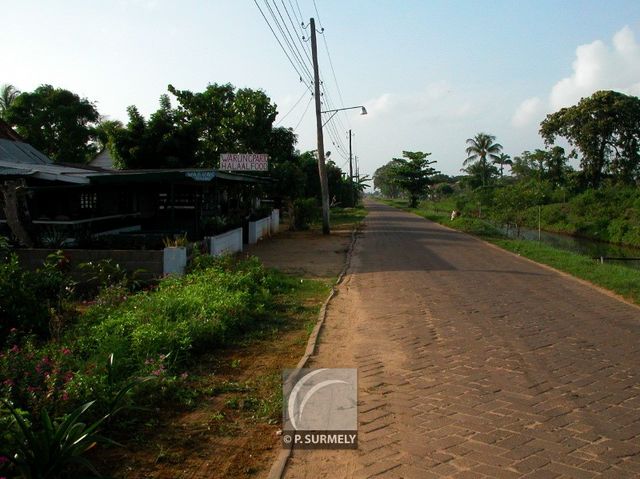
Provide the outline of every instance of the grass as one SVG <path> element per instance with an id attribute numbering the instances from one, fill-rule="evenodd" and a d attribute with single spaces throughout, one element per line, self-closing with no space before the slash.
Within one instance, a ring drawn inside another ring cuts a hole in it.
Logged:
<path id="1" fill-rule="evenodd" d="M 640 305 L 640 271 L 623 266 L 612 264 L 601 264 L 589 257 L 551 247 L 534 241 L 499 239 L 493 238 L 491 242 L 502 248 L 533 260 L 540 263 L 548 265 L 616 293 Z"/>
<path id="2" fill-rule="evenodd" d="M 640 305 L 640 271 L 635 269 L 613 264 L 601 264 L 586 256 L 570 252 L 532 241 L 507 239 L 489 223 L 481 219 L 466 217 L 460 217 L 451 222 L 449 214 L 443 208 L 441 203 L 435 206 L 425 202 L 417 208 L 409 208 L 407 200 L 382 200 L 383 203 L 417 214 L 427 219 L 460 231 L 477 236 L 502 248 L 572 275 L 620 295 Z"/>
<path id="3" fill-rule="evenodd" d="M 367 212 L 363 206 L 357 206 L 359 207 L 347 208 L 332 208 L 330 214 L 330 223 L 333 228 L 349 226 L 350 227 L 362 221 L 367 216 Z"/>

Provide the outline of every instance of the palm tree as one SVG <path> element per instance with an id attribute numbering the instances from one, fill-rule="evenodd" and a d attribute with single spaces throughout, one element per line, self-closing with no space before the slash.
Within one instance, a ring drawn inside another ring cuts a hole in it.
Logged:
<path id="1" fill-rule="evenodd" d="M 500 176 L 502 179 L 503 175 L 503 171 L 504 165 L 510 165 L 510 167 L 513 163 L 509 155 L 508 155 L 504 153 L 500 153 L 497 158 L 493 160 L 493 163 L 496 164 L 500 165 Z"/>
<path id="2" fill-rule="evenodd" d="M 464 165 L 477 163 L 480 165 L 482 173 L 482 185 L 486 187 L 486 179 L 488 168 L 487 158 L 494 162 L 502 150 L 502 145 L 495 143 L 496 137 L 492 135 L 484 133 L 479 133 L 473 138 L 466 139 L 467 146 L 466 151 L 468 158 L 464 161 Z"/>
<path id="3" fill-rule="evenodd" d="M 0 118 L 4 119 L 6 112 L 13 102 L 21 92 L 14 87 L 13 85 L 9 84 L 4 84 L 0 89 Z"/>

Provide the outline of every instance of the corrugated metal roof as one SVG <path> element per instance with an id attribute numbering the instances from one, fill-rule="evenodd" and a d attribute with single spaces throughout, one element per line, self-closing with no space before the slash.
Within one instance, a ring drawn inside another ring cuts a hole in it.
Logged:
<path id="1" fill-rule="evenodd" d="M 11 126 L 1 119 L 0 120 L 0 138 L 16 141 L 22 141 L 22 139 L 11 127 Z"/>
<path id="2" fill-rule="evenodd" d="M 89 180 L 88 175 L 95 174 L 95 171 L 71 167 L 52 164 L 35 164 L 31 165 L 23 163 L 19 163 L 10 161 L 0 161 L 0 168 L 17 171 L 22 170 L 28 175 L 36 178 L 53 181 L 59 181 L 71 183 L 89 184 Z"/>
<path id="3" fill-rule="evenodd" d="M 48 157 L 28 144 L 24 142 L 0 138 L 0 161 L 16 163 L 28 165 L 45 165 L 54 163 Z"/>
<path id="4" fill-rule="evenodd" d="M 109 170 L 115 170 L 114 161 L 108 150 L 109 149 L 105 149 L 99 153 L 89 164 L 90 166 L 104 169 Z"/>
<path id="5" fill-rule="evenodd" d="M 33 174 L 33 171 L 28 169 L 14 168 L 12 167 L 0 166 L 0 176 L 27 176 Z"/>

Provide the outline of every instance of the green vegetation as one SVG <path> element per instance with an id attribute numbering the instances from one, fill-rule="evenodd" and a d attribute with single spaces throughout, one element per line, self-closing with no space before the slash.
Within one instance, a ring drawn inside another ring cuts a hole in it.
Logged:
<path id="1" fill-rule="evenodd" d="M 588 257 L 555 248 L 533 241 L 498 239 L 491 239 L 493 243 L 503 248 L 538 262 L 548 265 L 577 277 L 614 292 L 640 305 L 640 271 L 630 268 L 613 264 L 601 264 Z"/>
<path id="2" fill-rule="evenodd" d="M 315 318 L 318 309 L 304 306 L 309 299 L 326 295 L 329 286 L 323 282 L 305 281 L 265 269 L 254 257 L 240 262 L 228 257 L 200 262 L 185 277 L 166 277 L 154 287 L 136 293 L 127 288 L 119 269 L 110 264 L 94 267 L 97 295 L 79 316 L 63 324 L 55 337 L 33 327 L 19 315 L 14 317 L 13 326 L 0 344 L 0 398 L 7 407 L 0 409 L 3 449 L 0 456 L 18 458 L 19 462 L 0 461 L 0 473 L 19 474 L 23 477 L 66 477 L 75 466 L 91 467 L 82 457 L 89 445 L 77 434 L 96 434 L 98 427 L 117 431 L 121 420 L 128 430 L 144 420 L 148 414 L 120 412 L 123 419 L 104 421 L 121 407 L 130 405 L 154 407 L 168 402 L 178 407 L 192 404 L 202 392 L 196 387 L 186 387 L 198 379 L 191 374 L 202 355 L 260 337 L 277 337 L 280 331 L 291 327 L 292 315 L 303 319 L 302 329 Z M 279 410 L 278 396 L 271 391 L 267 397 L 242 398 L 239 407 L 252 410 L 255 415 L 272 421 Z M 42 468 L 58 457 L 55 473 L 44 474 Z M 276 389 L 272 380 L 269 384 L 252 386 L 252 392 Z M 50 457 L 40 450 L 52 446 Z M 7 263 L 14 269 L 19 269 L 9 257 Z M 49 319 L 50 323 L 57 317 L 54 313 Z M 44 268 L 38 275 L 45 278 Z"/>
<path id="3" fill-rule="evenodd" d="M 463 217 L 485 219 L 513 230 L 518 234 L 523 226 L 564 233 L 601 241 L 640 247 L 640 107 L 639 98 L 612 91 L 600 91 L 572 106 L 549 115 L 541 124 L 540 133 L 545 142 L 546 149 L 527 150 L 511 158 L 492 134 L 480 133 L 468 139 L 462 177 L 434 175 L 428 188 L 423 186 L 419 196 L 442 207 L 444 201 L 449 212 L 456 210 Z M 415 206 L 415 195 L 400 187 L 390 162 L 376 171 L 373 184 L 384 197 L 397 198 L 403 195 Z M 564 138 L 573 149 L 568 152 L 562 147 L 554 144 L 557 138 Z M 576 170 L 570 164 L 571 159 L 579 159 L 580 169 Z M 505 166 L 510 168 L 510 175 L 504 175 Z"/>
<path id="4" fill-rule="evenodd" d="M 640 163 L 640 98 L 613 91 L 598 91 L 588 98 L 584 98 L 576 105 L 548 115 L 541 125 L 540 133 L 548 145 L 554 143 L 556 137 L 564 137 L 573 146 L 577 147 L 581 153 L 582 179 L 588 186 L 598 188 L 606 177 L 613 177 L 617 182 L 627 185 L 634 185 L 638 179 Z"/>
<path id="5" fill-rule="evenodd" d="M 541 225 L 544 230 L 555 231 L 620 244 L 635 246 L 640 246 L 640 192 L 637 188 L 627 187 L 604 187 L 597 189 L 590 189 L 571 198 L 567 202 L 544 204 L 541 208 Z M 529 226 L 537 226 L 537 208 L 529 208 L 525 215 L 525 223 Z"/>
<path id="6" fill-rule="evenodd" d="M 432 177 L 438 173 L 431 165 L 437 162 L 426 160 L 431 153 L 403 151 L 403 158 L 394 158 L 388 163 L 379 168 L 374 174 L 374 183 L 375 187 L 394 196 L 403 192 L 408 196 L 411 206 L 416 207 L 419 200 L 425 197 L 428 187 L 432 182 Z"/>
<path id="7" fill-rule="evenodd" d="M 9 124 L 16 126 L 18 133 L 30 144 L 58 162 L 87 163 L 97 151 L 95 142 L 96 136 L 94 128 L 99 120 L 99 114 L 94 104 L 65 89 L 55 88 L 50 85 L 42 85 L 32 92 L 23 92 L 17 95 L 13 92 L 13 97 L 4 111 L 3 116 Z"/>

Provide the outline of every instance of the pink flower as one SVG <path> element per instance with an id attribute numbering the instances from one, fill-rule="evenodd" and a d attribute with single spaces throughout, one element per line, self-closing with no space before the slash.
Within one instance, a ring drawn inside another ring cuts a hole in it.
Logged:
<path id="1" fill-rule="evenodd" d="M 14 385 L 14 383 L 12 379 L 5 379 L 2 384 L 6 386 L 10 387 Z M 1 460 L 0 462 L 1 464 Z"/>
<path id="2" fill-rule="evenodd" d="M 71 350 L 70 349 L 65 347 L 61 350 L 62 354 L 66 356 L 66 355 L 70 355 L 71 354 Z"/>
<path id="3" fill-rule="evenodd" d="M 8 457 L 4 456 L 0 456 L 0 465 L 4 464 L 8 462 L 10 462 L 9 461 Z M 1 477 L 0 479 L 2 479 Z"/>
<path id="4" fill-rule="evenodd" d="M 17 344 L 13 346 L 10 350 L 10 352 L 16 353 L 16 354 L 20 352 L 20 349 L 18 345 Z"/>
<path id="5" fill-rule="evenodd" d="M 185 379 L 187 379 L 188 375 L 188 373 L 187 372 L 183 372 L 180 377 L 184 380 Z"/>
<path id="6" fill-rule="evenodd" d="M 67 392 L 65 391 L 64 390 L 61 397 L 62 401 L 67 401 L 69 398 L 69 396 Z"/>
<path id="7" fill-rule="evenodd" d="M 163 372 L 163 370 L 161 367 L 160 369 L 154 370 L 151 374 L 156 376 L 160 376 Z"/>

